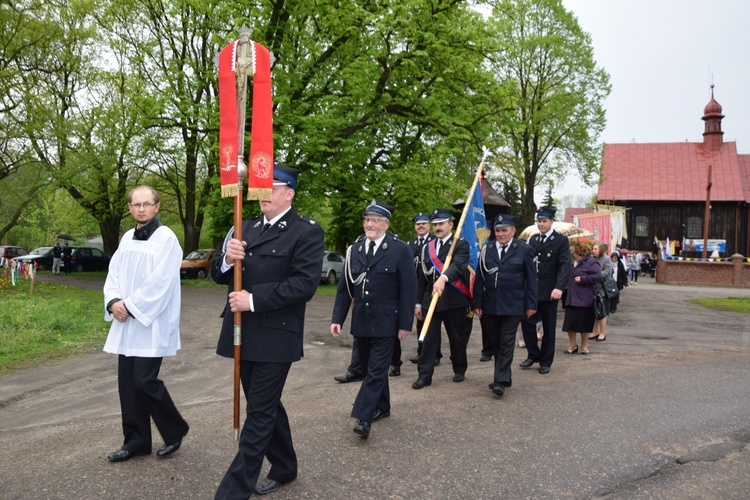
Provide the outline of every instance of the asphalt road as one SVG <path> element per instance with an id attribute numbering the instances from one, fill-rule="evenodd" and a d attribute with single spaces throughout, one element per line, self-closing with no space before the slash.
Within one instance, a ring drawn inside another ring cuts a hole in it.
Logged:
<path id="1" fill-rule="evenodd" d="M 392 416 L 374 424 L 370 439 L 363 441 L 352 432 L 354 422 L 349 415 L 359 384 L 338 384 L 331 379 L 348 365 L 351 336 L 335 340 L 327 334 L 333 298 L 317 297 L 309 304 L 304 359 L 293 366 L 283 399 L 289 414 L 299 460 L 299 478 L 272 495 L 276 498 L 738 498 L 747 498 L 750 485 L 750 326 L 747 315 L 712 311 L 688 302 L 693 297 L 750 296 L 750 290 L 655 285 L 652 278 L 641 278 L 637 286 L 625 289 L 618 312 L 611 317 L 607 341 L 590 343 L 590 356 L 566 355 L 567 335 L 557 332 L 557 355 L 549 376 L 516 367 L 526 357 L 525 349 L 516 348 L 512 386 L 500 400 L 489 391 L 493 363 L 479 363 L 481 336 L 476 319 L 469 350 L 470 364 L 465 383 L 453 383 L 445 334 L 443 343 L 444 361 L 436 370 L 432 386 L 419 391 L 411 390 L 417 367 L 406 360 L 416 349 L 415 335 L 404 341 L 405 361 L 400 378 L 391 378 Z M 183 289 L 182 349 L 176 357 L 165 359 L 161 375 L 191 428 L 180 452 L 162 461 L 151 455 L 112 465 L 104 457 L 122 444 L 114 356 L 102 352 L 0 376 L 0 498 L 38 499 L 43 498 L 211 498 L 236 450 L 231 421 L 231 361 L 214 355 L 224 295 L 223 289 Z M 101 283 L 63 276 L 54 278 L 84 287 L 101 288 Z M 155 449 L 162 444 L 154 428 Z"/>

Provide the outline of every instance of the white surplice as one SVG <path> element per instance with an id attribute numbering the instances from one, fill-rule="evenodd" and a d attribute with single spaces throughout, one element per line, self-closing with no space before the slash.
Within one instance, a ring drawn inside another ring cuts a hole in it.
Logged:
<path id="1" fill-rule="evenodd" d="M 125 233 L 110 263 L 104 289 L 105 320 L 112 322 L 104 348 L 104 352 L 141 357 L 160 357 L 174 355 L 181 346 L 179 328 L 181 297 L 180 274 L 182 250 L 173 230 L 161 225 L 146 241 L 133 240 L 134 228 Z M 106 305 L 114 298 L 125 299 L 125 305 L 132 316 L 123 323 L 116 320 L 106 309 Z"/>

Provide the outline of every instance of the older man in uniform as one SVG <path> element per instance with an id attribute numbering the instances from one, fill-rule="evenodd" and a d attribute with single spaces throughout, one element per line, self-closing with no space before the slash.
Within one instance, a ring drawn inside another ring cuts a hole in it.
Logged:
<path id="1" fill-rule="evenodd" d="M 451 210 L 437 208 L 432 213 L 431 218 L 435 239 L 423 247 L 418 275 L 418 295 L 420 302 L 415 308 L 415 315 L 418 320 L 423 320 L 427 313 L 434 293 L 438 294 L 439 298 L 425 338 L 418 364 L 418 379 L 412 384 L 412 388 L 418 390 L 431 384 L 439 345 L 441 341 L 441 325 L 445 325 L 449 341 L 454 374 L 453 382 L 463 382 L 468 365 L 467 356 L 467 347 L 472 327 L 470 304 L 469 244 L 464 239 L 455 239 L 453 233 L 453 215 Z M 450 265 L 445 269 L 444 264 L 452 245 L 455 245 Z"/>
<path id="2" fill-rule="evenodd" d="M 495 238 L 482 248 L 474 286 L 473 301 L 474 311 L 484 322 L 495 359 L 494 376 L 490 387 L 497 396 L 503 396 L 506 387 L 512 386 L 511 370 L 516 332 L 522 319 L 531 317 L 537 310 L 537 279 L 533 251 L 527 244 L 514 238 L 516 230 L 514 216 L 500 214 L 492 222 Z"/>
<path id="3" fill-rule="evenodd" d="M 324 247 L 324 230 L 308 217 L 298 215 L 292 205 L 298 178 L 298 170 L 281 165 L 274 165 L 272 200 L 259 202 L 262 216 L 243 221 L 242 240 L 235 238 L 232 229 L 227 236 L 222 250 L 212 262 L 211 274 L 215 282 L 230 285 L 217 352 L 220 356 L 233 357 L 233 312 L 242 311 L 240 376 L 247 403 L 247 416 L 240 436 L 239 449 L 217 490 L 216 499 L 248 498 L 253 493 L 266 494 L 297 478 L 297 460 L 288 419 L 281 396 L 292 362 L 299 360 L 303 353 L 303 337 L 306 303 L 313 297 L 320 280 Z M 233 291 L 233 267 L 238 259 L 242 264 L 242 291 Z M 258 481 L 265 456 L 271 467 L 266 479 Z"/>
<path id="4" fill-rule="evenodd" d="M 387 231 L 394 207 L 380 201 L 375 200 L 364 210 L 363 225 L 365 236 L 347 249 L 344 275 L 339 284 L 333 310 L 330 331 L 337 338 L 353 301 L 351 332 L 357 340 L 360 362 L 365 376 L 350 415 L 358 420 L 353 431 L 366 440 L 371 431 L 371 423 L 390 415 L 390 400 L 388 376 L 388 369 L 393 353 L 394 345 L 409 335 L 413 322 L 412 308 L 416 300 L 416 279 L 411 252 L 406 244 L 398 237 Z"/>
<path id="5" fill-rule="evenodd" d="M 539 363 L 539 373 L 548 374 L 554 358 L 555 336 L 558 303 L 567 284 L 571 270 L 571 258 L 568 238 L 552 229 L 556 210 L 552 207 L 543 207 L 537 211 L 537 226 L 539 234 L 532 236 L 529 243 L 536 256 L 537 262 L 538 292 L 538 313 L 530 318 L 523 319 L 522 328 L 528 355 L 527 359 L 519 365 L 523 368 L 529 368 L 535 363 Z M 536 324 L 538 319 L 542 320 L 543 334 L 541 350 L 538 346 Z"/>

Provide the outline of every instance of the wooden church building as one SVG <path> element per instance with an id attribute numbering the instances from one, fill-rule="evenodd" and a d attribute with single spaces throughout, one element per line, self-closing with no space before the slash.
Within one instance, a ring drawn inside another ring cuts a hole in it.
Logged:
<path id="1" fill-rule="evenodd" d="M 750 253 L 750 154 L 738 154 L 736 142 L 723 142 L 722 119 L 722 106 L 715 100 L 712 85 L 711 98 L 704 110 L 703 142 L 605 144 L 600 182 L 597 198 L 599 203 L 626 206 L 627 245 L 634 250 L 653 251 L 655 239 L 677 241 L 703 241 L 707 193 L 710 196 L 709 240 L 725 240 L 724 258 L 738 252 L 747 257 Z M 707 192 L 709 165 L 712 171 L 710 193 Z"/>

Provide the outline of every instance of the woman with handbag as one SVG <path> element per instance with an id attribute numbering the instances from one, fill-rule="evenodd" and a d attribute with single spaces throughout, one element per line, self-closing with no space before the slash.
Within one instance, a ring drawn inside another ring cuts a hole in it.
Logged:
<path id="1" fill-rule="evenodd" d="M 595 318 L 592 335 L 588 337 L 597 341 L 605 341 L 607 334 L 607 326 L 610 309 L 611 300 L 605 289 L 605 283 L 613 274 L 613 264 L 611 259 L 606 252 L 606 246 L 600 242 L 596 242 L 592 248 L 592 256 L 599 262 L 601 269 L 601 279 L 596 285 L 596 290 L 597 296 L 600 296 L 604 307 L 604 317 L 598 318 L 595 310 Z"/>
<path id="2" fill-rule="evenodd" d="M 570 275 L 565 302 L 565 314 L 562 329 L 568 333 L 569 347 L 564 353 L 571 354 L 579 352 L 579 347 L 576 343 L 576 333 L 581 333 L 581 343 L 580 350 L 581 354 L 589 354 L 588 347 L 588 339 L 593 330 L 594 322 L 594 305 L 596 293 L 596 283 L 601 279 L 601 267 L 598 261 L 591 255 L 592 245 L 586 242 L 578 241 L 573 248 L 574 267 Z"/>

